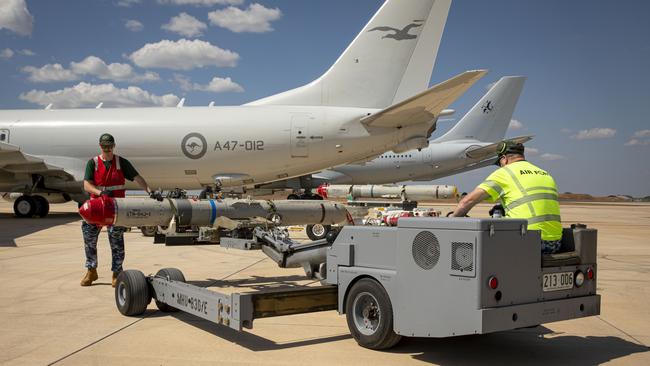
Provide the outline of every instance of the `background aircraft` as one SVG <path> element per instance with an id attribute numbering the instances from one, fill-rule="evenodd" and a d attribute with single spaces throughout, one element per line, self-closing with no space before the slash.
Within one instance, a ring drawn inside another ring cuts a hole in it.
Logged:
<path id="1" fill-rule="evenodd" d="M 350 164 L 326 170 L 307 177 L 296 178 L 291 182 L 277 182 L 257 187 L 262 189 L 277 188 L 306 188 L 306 193 L 300 195 L 292 194 L 289 198 L 319 198 L 312 195 L 311 190 L 323 184 L 381 184 L 408 181 L 428 181 L 487 166 L 495 162 L 497 145 L 504 138 L 526 78 L 519 76 L 502 77 L 448 133 L 432 141 L 425 149 L 400 152 L 389 151 L 370 161 Z M 530 140 L 532 136 L 524 136 L 510 139 L 522 143 Z"/>
<path id="2" fill-rule="evenodd" d="M 445 114 L 445 108 L 483 76 L 485 71 L 469 71 L 415 95 L 428 84 L 449 9 L 451 0 L 411 0 L 406 7 L 403 1 L 388 0 L 384 4 L 329 70 L 318 79 L 302 87 L 238 107 L 225 107 L 33 110 L 0 111 L 0 191 L 23 193 L 14 203 L 14 211 L 18 217 L 45 216 L 49 210 L 49 202 L 72 200 L 82 202 L 87 198 L 80 188 L 87 160 L 98 154 L 98 136 L 106 132 L 113 134 L 117 142 L 116 153 L 128 158 L 152 187 L 193 189 L 204 186 L 242 187 L 305 175 L 331 167 L 376 156 L 388 150 L 401 151 L 426 147 L 438 117 Z M 387 27 L 402 29 L 393 34 Z"/>

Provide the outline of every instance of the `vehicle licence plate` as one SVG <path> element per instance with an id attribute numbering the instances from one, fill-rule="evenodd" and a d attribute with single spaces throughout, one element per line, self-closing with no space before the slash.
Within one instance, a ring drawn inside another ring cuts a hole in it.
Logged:
<path id="1" fill-rule="evenodd" d="M 574 283 L 574 272 L 561 272 L 559 273 L 548 273 L 543 275 L 543 279 L 542 283 L 544 292 L 553 291 L 563 290 L 572 288 Z"/>

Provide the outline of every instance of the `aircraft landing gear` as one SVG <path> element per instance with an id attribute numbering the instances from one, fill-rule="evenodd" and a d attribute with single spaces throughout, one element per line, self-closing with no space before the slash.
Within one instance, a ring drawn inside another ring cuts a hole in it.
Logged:
<path id="1" fill-rule="evenodd" d="M 36 216 L 43 218 L 48 215 L 49 211 L 49 203 L 44 197 L 37 195 L 32 196 L 30 195 L 24 195 L 15 200 L 13 208 L 15 216 L 19 218 L 30 218 Z"/>

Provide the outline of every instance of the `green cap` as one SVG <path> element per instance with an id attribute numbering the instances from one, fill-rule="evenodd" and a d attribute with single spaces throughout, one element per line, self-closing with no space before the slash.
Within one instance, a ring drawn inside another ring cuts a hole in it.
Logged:
<path id="1" fill-rule="evenodd" d="M 113 145 L 115 144 L 115 140 L 113 136 L 107 133 L 105 133 L 101 135 L 99 139 L 99 144 L 102 145 Z"/>
<path id="2" fill-rule="evenodd" d="M 497 152 L 498 156 L 501 156 L 511 154 L 515 154 L 524 155 L 525 148 L 522 143 L 518 143 L 511 141 L 502 141 L 497 148 Z"/>

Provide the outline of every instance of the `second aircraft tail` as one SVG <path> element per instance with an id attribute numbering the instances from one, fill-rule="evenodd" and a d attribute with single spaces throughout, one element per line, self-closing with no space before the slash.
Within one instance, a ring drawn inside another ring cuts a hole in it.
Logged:
<path id="1" fill-rule="evenodd" d="M 510 76 L 501 78 L 455 126 L 443 136 L 435 140 L 437 142 L 443 142 L 455 140 L 474 140 L 484 142 L 495 142 L 503 140 L 512 118 L 513 113 L 522 90 L 526 78 L 522 76 Z"/>

